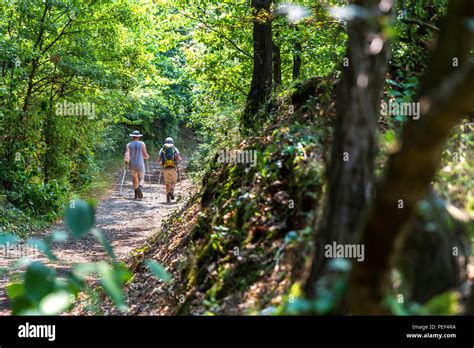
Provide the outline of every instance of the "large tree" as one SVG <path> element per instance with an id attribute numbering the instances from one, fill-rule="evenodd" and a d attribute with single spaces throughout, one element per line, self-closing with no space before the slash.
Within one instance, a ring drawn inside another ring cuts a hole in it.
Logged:
<path id="1" fill-rule="evenodd" d="M 407 124 L 403 131 L 397 150 L 390 156 L 384 182 L 378 191 L 374 206 L 362 234 L 361 241 L 366 247 L 365 262 L 354 263 L 349 282 L 348 300 L 350 311 L 354 314 L 381 314 L 389 311 L 381 304 L 390 286 L 390 273 L 397 246 L 401 245 L 407 225 L 413 216 L 418 202 L 426 193 L 440 163 L 443 150 L 450 132 L 462 116 L 471 111 L 474 106 L 474 69 L 470 53 L 473 49 L 474 33 L 469 24 L 474 16 L 474 1 L 450 1 L 447 16 L 444 20 L 435 50 L 421 86 L 419 101 L 421 105 L 421 118 Z"/>
<path id="2" fill-rule="evenodd" d="M 251 85 L 242 119 L 242 128 L 244 132 L 253 127 L 254 118 L 262 105 L 268 98 L 271 92 L 272 80 L 272 65 L 273 61 L 272 56 L 273 49 L 272 32 L 272 22 L 270 8 L 272 0 L 252 0 L 253 22 L 253 71 Z"/>
<path id="3" fill-rule="evenodd" d="M 351 6 L 359 6 L 361 14 L 350 21 L 348 28 L 349 39 L 346 56 L 342 64 L 343 70 L 341 80 L 338 87 L 336 105 L 337 111 L 331 160 L 328 170 L 328 198 L 326 203 L 324 224 L 316 237 L 316 252 L 310 276 L 307 281 L 306 292 L 309 297 L 314 296 L 314 284 L 323 272 L 326 261 L 324 254 L 324 245 L 334 243 L 354 243 L 358 226 L 372 197 L 374 159 L 376 154 L 376 132 L 388 56 L 387 42 L 381 33 L 381 17 L 387 16 L 390 9 L 383 11 L 379 8 L 379 0 L 354 0 Z"/>

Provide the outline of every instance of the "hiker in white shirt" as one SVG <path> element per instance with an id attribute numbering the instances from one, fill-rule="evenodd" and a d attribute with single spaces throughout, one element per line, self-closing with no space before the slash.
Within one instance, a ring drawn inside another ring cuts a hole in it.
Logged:
<path id="1" fill-rule="evenodd" d="M 148 159 L 149 157 L 146 149 L 146 145 L 140 139 L 143 135 L 138 131 L 134 131 L 130 136 L 132 137 L 132 141 L 127 144 L 125 154 L 124 156 L 125 164 L 128 165 L 132 176 L 132 180 L 133 186 L 135 193 L 135 199 L 139 198 L 139 199 L 143 198 L 143 190 L 145 171 L 145 167 L 144 160 Z"/>

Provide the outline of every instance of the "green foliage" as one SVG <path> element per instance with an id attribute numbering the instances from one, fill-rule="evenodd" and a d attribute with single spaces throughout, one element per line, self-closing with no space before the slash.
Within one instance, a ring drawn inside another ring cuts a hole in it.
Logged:
<path id="1" fill-rule="evenodd" d="M 472 216 L 474 216 L 474 179 L 472 175 L 474 171 L 474 163 L 472 160 L 474 157 L 474 125 L 467 120 L 463 120 L 458 127 L 456 127 L 448 141 L 447 147 L 443 154 L 441 168 L 438 173 L 434 187 L 445 200 L 466 211 Z"/>
<path id="2" fill-rule="evenodd" d="M 210 164 L 210 168 L 204 176 L 201 198 L 202 209 L 192 231 L 193 246 L 192 259 L 185 272 L 187 276 L 186 291 L 199 287 L 199 291 L 205 291 L 206 308 L 211 311 L 218 310 L 222 299 L 246 291 L 272 269 L 275 261 L 279 262 L 289 250 L 299 250 L 295 261 L 307 254 L 311 249 L 313 236 L 310 224 L 320 213 L 318 203 L 322 199 L 323 165 L 323 150 L 321 134 L 315 134 L 314 129 L 327 127 L 327 118 L 315 119 L 307 117 L 316 109 L 317 102 L 324 104 L 329 101 L 321 97 L 321 99 L 307 101 L 297 109 L 290 119 L 285 118 L 288 106 L 285 102 L 270 117 L 283 120 L 275 126 L 242 145 L 239 149 L 257 151 L 257 160 L 254 166 L 239 164 L 225 164 L 218 161 L 216 155 Z M 268 256 L 273 260 L 259 263 L 253 260 L 253 256 L 257 258 Z M 283 243 L 277 248 L 273 249 L 278 242 Z M 320 81 L 319 85 L 324 85 L 328 81 Z M 216 270 L 209 275 L 209 268 Z M 231 148 L 238 149 L 237 143 Z M 267 251 L 271 244 L 272 252 Z M 288 95 L 283 101 L 290 100 Z"/>
<path id="3" fill-rule="evenodd" d="M 447 0 L 431 1 L 426 2 L 415 0 L 408 0 L 401 2 L 397 2 L 395 14 L 396 19 L 394 28 L 397 34 L 392 47 L 392 61 L 391 70 L 392 78 L 398 82 L 402 82 L 411 77 L 419 77 L 428 62 L 428 51 L 426 48 L 436 33 L 433 29 L 410 22 L 404 20 L 414 19 L 439 27 L 440 20 L 446 12 L 447 6 Z"/>
<path id="4" fill-rule="evenodd" d="M 432 299 L 422 307 L 427 310 L 429 314 L 434 315 L 454 315 L 460 313 L 459 300 L 459 293 L 454 291 L 450 291 L 442 294 Z"/>
<path id="5" fill-rule="evenodd" d="M 157 9 L 154 4 L 139 2 L 90 2 L 81 0 L 65 1 L 4 1 L 0 3 L 0 130 L 2 134 L 0 150 L 0 201 L 2 205 L 0 212 L 0 227 L 24 236 L 31 230 L 40 229 L 57 219 L 70 199 L 97 186 L 97 180 L 113 158 L 112 153 L 122 152 L 131 129 L 141 129 L 155 144 L 162 143 L 166 136 L 176 136 L 181 121 L 190 111 L 189 91 L 183 71 L 184 53 L 173 45 L 166 48 L 157 41 L 157 37 L 169 33 L 161 32 L 155 17 Z M 86 104 L 94 106 L 86 112 L 61 113 L 64 103 Z"/>
<path id="6" fill-rule="evenodd" d="M 65 212 L 65 220 L 66 224 L 71 231 L 74 238 L 79 238 L 85 235 L 90 229 L 94 223 L 94 212 L 91 206 L 87 203 L 80 200 L 76 200 L 71 202 L 71 203 Z"/>
<path id="7" fill-rule="evenodd" d="M 86 280 L 87 277 L 94 274 L 98 275 L 102 289 L 112 300 L 119 310 L 125 312 L 127 309 L 125 296 L 122 289 L 123 284 L 129 281 L 132 275 L 130 271 L 122 262 L 118 262 L 109 243 L 99 231 L 93 229 L 92 234 L 97 238 L 112 259 L 112 263 L 101 261 L 93 263 L 76 264 L 66 275 L 59 277 L 53 267 L 49 267 L 38 261 L 34 262 L 26 258 L 12 264 L 7 271 L 11 276 L 12 281 L 7 285 L 7 294 L 11 301 L 12 315 L 55 315 L 60 314 L 70 309 L 80 292 L 84 291 L 89 294 L 93 293 Z M 89 232 L 94 220 L 94 211 L 85 201 L 75 201 L 73 207 L 66 211 L 66 220 L 73 238 L 83 237 Z M 58 261 L 51 251 L 51 242 L 62 242 L 70 238 L 64 231 L 55 231 L 44 240 L 32 239 L 28 240 L 27 244 L 40 250 L 53 262 Z M 18 242 L 18 238 L 12 235 L 0 235 L 0 244 L 13 244 Z M 25 272 L 20 274 L 15 274 L 15 269 L 23 264 L 27 266 Z"/>
<path id="8" fill-rule="evenodd" d="M 337 314 L 345 294 L 347 286 L 347 277 L 351 267 L 350 261 L 343 259 L 334 259 L 329 262 L 327 266 L 330 273 L 320 278 L 316 285 L 315 298 L 311 299 L 304 298 L 299 283 L 296 283 L 291 287 L 289 295 L 285 297 L 285 299 L 280 307 L 274 310 L 274 314 L 285 315 L 303 315 L 314 314 L 318 315 Z"/>
<path id="9" fill-rule="evenodd" d="M 131 273 L 127 270 L 123 264 L 116 264 L 112 267 L 104 262 L 100 262 L 96 264 L 97 271 L 101 278 L 100 282 L 101 282 L 103 288 L 113 301 L 120 311 L 124 312 L 128 309 L 125 303 L 125 298 L 121 286 L 122 283 L 126 282 L 131 279 Z"/>
<path id="10" fill-rule="evenodd" d="M 400 301 L 398 296 L 390 295 L 392 296 L 387 296 L 384 300 L 384 306 L 389 309 L 390 312 L 394 315 L 406 316 L 407 315 L 424 315 L 428 314 L 426 310 L 421 306 L 417 303 L 413 302 L 408 302 Z"/>
<path id="11" fill-rule="evenodd" d="M 22 282 L 10 283 L 7 288 L 7 293 L 11 301 L 12 314 L 17 315 L 29 315 L 33 314 L 52 315 L 58 314 L 67 309 L 72 305 L 75 296 L 79 290 L 74 279 L 68 278 L 58 278 L 54 270 L 45 266 L 40 262 L 32 262 L 27 268 Z"/>
<path id="12" fill-rule="evenodd" d="M 147 259 L 149 260 L 145 260 L 145 263 L 152 273 L 156 278 L 165 282 L 169 282 L 173 280 L 172 279 L 171 275 L 167 272 L 163 266 L 155 261 L 151 260 Z"/>

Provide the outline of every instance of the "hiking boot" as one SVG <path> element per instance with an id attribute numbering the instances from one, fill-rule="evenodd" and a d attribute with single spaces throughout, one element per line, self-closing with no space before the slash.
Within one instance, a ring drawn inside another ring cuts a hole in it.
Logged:
<path id="1" fill-rule="evenodd" d="M 167 196 L 167 203 L 170 203 L 171 201 L 171 193 L 168 193 Z"/>
<path id="2" fill-rule="evenodd" d="M 136 188 L 134 191 L 134 199 L 137 199 L 138 197 L 138 191 Z"/>
<path id="3" fill-rule="evenodd" d="M 175 193 L 171 192 L 169 193 L 171 200 L 174 200 L 175 199 L 174 194 Z"/>
<path id="4" fill-rule="evenodd" d="M 143 197 L 142 186 L 139 186 L 137 190 L 137 194 L 139 199 L 142 199 Z"/>

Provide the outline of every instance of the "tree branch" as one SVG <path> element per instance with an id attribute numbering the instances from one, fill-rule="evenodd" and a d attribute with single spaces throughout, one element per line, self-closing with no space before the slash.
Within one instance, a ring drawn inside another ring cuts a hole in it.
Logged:
<path id="1" fill-rule="evenodd" d="M 48 50 L 50 48 L 64 35 L 65 31 L 70 24 L 71 24 L 73 20 L 69 18 L 68 22 L 67 23 L 63 28 L 58 36 L 47 46 L 42 50 L 42 54 L 46 53 Z"/>
<path id="2" fill-rule="evenodd" d="M 220 31 L 216 29 L 211 26 L 200 17 L 196 18 L 189 15 L 180 11 L 180 14 L 190 19 L 197 21 L 202 24 L 208 29 L 216 33 L 226 41 L 232 45 L 236 50 L 243 54 L 247 57 L 253 59 L 253 56 L 239 47 L 238 46 L 238 45 Z"/>
<path id="3" fill-rule="evenodd" d="M 401 21 L 408 24 L 416 24 L 423 27 L 426 27 L 435 31 L 440 31 L 440 29 L 434 25 L 423 21 L 419 19 L 413 18 L 402 18 Z"/>

